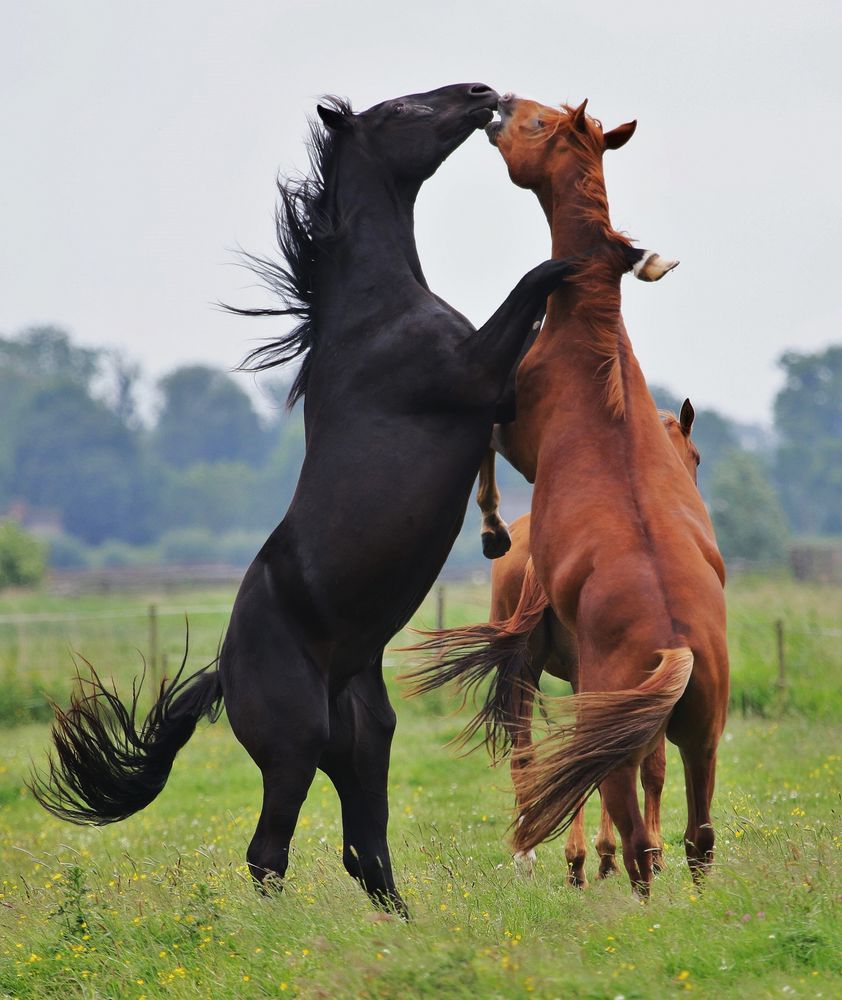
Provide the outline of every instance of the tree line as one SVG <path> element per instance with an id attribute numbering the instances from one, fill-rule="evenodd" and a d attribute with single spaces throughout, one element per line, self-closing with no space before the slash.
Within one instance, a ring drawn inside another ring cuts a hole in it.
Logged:
<path id="1" fill-rule="evenodd" d="M 181 366 L 157 381 L 158 406 L 152 419 L 141 419 L 137 404 L 141 370 L 118 352 L 80 347 L 61 328 L 37 326 L 0 340 L 0 518 L 54 518 L 49 558 L 54 565 L 121 564 L 138 561 L 225 562 L 245 563 L 287 509 L 305 450 L 301 406 L 290 412 L 284 407 L 285 385 L 267 380 L 261 384 L 272 405 L 263 416 L 232 374 L 204 365 Z M 787 533 L 818 535 L 842 533 L 842 346 L 817 354 L 786 353 L 780 361 L 786 378 L 774 406 L 774 437 L 769 439 L 711 410 L 698 410 L 693 435 L 703 455 L 699 480 L 727 556 L 769 561 L 782 558 Z M 454 557 L 456 563 L 480 562 L 475 519 L 470 516 Z M 524 488 L 519 476 L 499 462 L 502 491 Z M 681 401 L 662 388 L 652 390 L 659 406 L 677 411 Z"/>

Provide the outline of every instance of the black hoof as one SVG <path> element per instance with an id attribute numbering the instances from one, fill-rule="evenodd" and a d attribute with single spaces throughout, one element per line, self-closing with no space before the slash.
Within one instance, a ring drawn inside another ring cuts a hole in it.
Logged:
<path id="1" fill-rule="evenodd" d="M 505 527 L 501 527 L 495 532 L 483 532 L 481 536 L 482 544 L 483 554 L 487 559 L 491 560 L 499 558 L 506 554 L 512 546 L 511 537 L 508 531 Z"/>

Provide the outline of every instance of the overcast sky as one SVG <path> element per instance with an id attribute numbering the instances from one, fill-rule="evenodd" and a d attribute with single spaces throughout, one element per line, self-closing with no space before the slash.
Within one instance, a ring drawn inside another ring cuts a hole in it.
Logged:
<path id="1" fill-rule="evenodd" d="M 266 302 L 244 272 L 230 265 L 232 247 L 271 251 L 275 174 L 305 167 L 306 120 L 323 92 L 348 96 L 359 111 L 383 99 L 460 81 L 479 81 L 548 103 L 590 99 L 589 109 L 609 127 L 637 117 L 639 130 L 628 146 L 605 157 L 613 224 L 683 264 L 657 286 L 626 280 L 623 313 L 647 378 L 740 419 L 768 423 L 780 377 L 775 361 L 784 350 L 816 351 L 842 339 L 839 236 L 842 219 L 842 4 L 741 3 L 517 2 L 332 3 L 265 0 L 77 3 L 31 1 L 5 4 L 0 37 L 0 232 L 0 336 L 39 322 L 60 324 L 84 345 L 121 347 L 154 377 L 184 362 L 201 361 L 232 368 L 257 338 L 271 335 L 273 321 L 231 318 L 211 308 L 217 298 L 244 305 Z M 499 155 L 478 132 L 422 190 L 416 213 L 420 255 L 430 286 L 477 323 L 484 321 L 524 271 L 548 254 L 548 230 L 535 198 L 511 186 Z"/>

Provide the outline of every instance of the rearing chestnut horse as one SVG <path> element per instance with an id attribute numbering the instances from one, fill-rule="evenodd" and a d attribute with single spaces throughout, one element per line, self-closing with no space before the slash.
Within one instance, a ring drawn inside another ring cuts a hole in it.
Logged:
<path id="1" fill-rule="evenodd" d="M 413 648 L 436 652 L 438 661 L 415 672 L 417 694 L 440 685 L 445 676 L 458 680 L 465 701 L 490 674 L 490 681 L 483 704 L 456 741 L 464 745 L 475 733 L 484 729 L 485 741 L 495 761 L 512 750 L 511 770 L 516 799 L 516 815 L 520 814 L 520 783 L 532 743 L 533 707 L 542 672 L 576 684 L 578 677 L 578 652 L 575 636 L 559 622 L 536 578 L 530 556 L 530 515 L 526 513 L 511 524 L 511 547 L 492 565 L 489 622 L 426 633 L 426 640 Z M 660 803 L 666 768 L 664 738 L 642 762 L 640 774 L 645 800 L 644 820 L 656 849 L 651 851 L 655 872 L 661 868 L 663 842 L 660 823 Z M 667 435 L 685 470 L 696 483 L 700 455 L 690 436 L 695 412 L 688 398 L 677 417 L 666 410 L 660 414 Z M 583 807 L 578 810 L 570 826 L 565 847 L 569 884 L 582 888 L 587 886 L 585 867 L 587 849 Z M 616 871 L 614 826 L 601 797 L 601 819 L 595 845 L 599 860 L 599 878 Z M 514 856 L 519 871 L 530 874 L 536 857 L 534 850 Z"/>
<path id="2" fill-rule="evenodd" d="M 574 279 L 550 297 L 544 327 L 517 371 L 517 421 L 500 429 L 501 451 L 534 485 L 531 525 L 531 550 L 536 577 L 561 623 L 577 638 L 579 694 L 565 701 L 572 720 L 522 758 L 521 813 L 513 835 L 514 850 L 524 852 L 568 827 L 584 800 L 599 786 L 622 839 L 624 863 L 634 887 L 645 895 L 651 883 L 653 842 L 637 801 L 636 778 L 639 765 L 664 735 L 678 745 L 684 763 L 688 810 L 685 847 L 693 877 L 699 879 L 713 861 L 714 834 L 710 817 L 718 742 L 725 722 L 728 693 L 728 661 L 725 637 L 724 568 L 705 506 L 665 435 L 623 324 L 620 309 L 620 282 L 627 241 L 610 226 L 602 167 L 603 151 L 621 147 L 633 134 L 635 122 L 607 132 L 580 107 L 555 109 L 509 95 L 500 100 L 501 123 L 489 127 L 489 136 L 504 157 L 512 181 L 535 192 L 552 228 L 553 256 L 598 248 Z"/>
<path id="3" fill-rule="evenodd" d="M 408 621 L 438 575 L 461 525 L 472 483 L 490 438 L 497 404 L 522 344 L 550 294 L 572 271 L 569 261 L 549 260 L 528 273 L 480 330 L 428 289 L 416 251 L 412 211 L 421 185 L 464 140 L 491 120 L 499 95 L 483 84 L 462 84 L 391 100 L 356 115 L 339 100 L 318 109 L 326 131 L 313 127 L 313 175 L 302 183 L 282 185 L 278 230 L 285 265 L 256 260 L 255 267 L 282 296 L 284 312 L 303 320 L 290 334 L 253 352 L 253 367 L 266 367 L 300 356 L 303 362 L 290 397 L 304 396 L 307 449 L 297 488 L 288 511 L 245 573 L 217 665 L 165 687 L 142 727 L 136 725 L 137 696 L 128 709 L 96 680 L 57 719 L 53 734 L 58 758 L 33 786 L 42 804 L 64 819 L 99 824 L 121 820 L 149 804 L 163 788 L 175 757 L 201 719 L 225 705 L 233 730 L 263 773 L 263 807 L 246 857 L 256 880 L 284 876 L 296 820 L 317 768 L 329 775 L 341 798 L 345 866 L 375 901 L 405 911 L 394 884 L 387 842 L 387 773 L 395 717 L 384 686 L 381 661 L 385 643 Z M 629 250 L 628 268 L 642 253 Z"/>

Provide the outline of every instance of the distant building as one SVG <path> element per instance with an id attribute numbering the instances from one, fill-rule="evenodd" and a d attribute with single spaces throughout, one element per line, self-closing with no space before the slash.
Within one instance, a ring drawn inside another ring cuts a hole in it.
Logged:
<path id="1" fill-rule="evenodd" d="M 7 511 L 0 516 L 0 520 L 11 520 L 16 522 L 31 535 L 42 540 L 48 540 L 63 534 L 63 525 L 60 513 L 52 508 L 35 507 L 23 501 L 14 501 Z"/>

